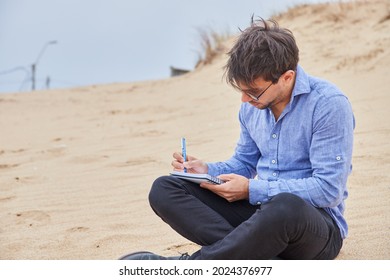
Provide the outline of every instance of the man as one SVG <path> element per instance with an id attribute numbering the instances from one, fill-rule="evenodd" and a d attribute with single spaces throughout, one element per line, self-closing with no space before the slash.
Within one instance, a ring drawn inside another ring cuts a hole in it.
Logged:
<path id="1" fill-rule="evenodd" d="M 328 82 L 308 75 L 298 64 L 298 48 L 291 32 L 278 26 L 277 22 L 261 20 L 253 21 L 251 26 L 243 31 L 230 52 L 225 74 L 228 82 L 241 92 L 242 105 L 239 114 L 241 129 L 239 140 L 233 156 L 224 162 L 207 163 L 190 156 L 185 161 L 180 153 L 174 153 L 172 165 L 176 171 L 183 171 L 185 167 L 189 173 L 208 173 L 227 182 L 220 185 L 204 183 L 198 184 L 168 176 L 159 177 L 154 183 L 149 195 L 151 207 L 160 217 L 182 236 L 202 246 L 200 250 L 191 255 L 181 256 L 186 259 L 334 259 L 338 255 L 347 232 L 347 225 L 343 216 L 347 194 L 347 178 L 351 171 L 354 119 L 349 101 L 341 91 Z M 147 252 L 138 252 L 123 257 L 123 259 L 170 259 Z"/>

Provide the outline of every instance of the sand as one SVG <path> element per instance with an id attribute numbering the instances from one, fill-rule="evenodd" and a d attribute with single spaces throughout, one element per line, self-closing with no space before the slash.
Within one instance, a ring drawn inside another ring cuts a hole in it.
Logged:
<path id="1" fill-rule="evenodd" d="M 239 130 L 237 116 L 240 100 L 239 94 L 227 85 L 222 78 L 226 55 L 221 54 L 210 64 L 204 65 L 183 76 L 162 80 L 123 84 L 111 84 L 67 89 L 0 95 L 0 259 L 97 259 L 110 260 L 130 251 L 148 250 L 167 255 L 196 251 L 199 247 L 179 235 L 156 216 L 148 205 L 147 196 L 151 184 L 156 177 L 169 173 L 172 152 L 180 150 L 180 136 L 186 136 L 188 152 L 210 162 L 229 158 L 237 142 Z M 346 217 L 350 226 L 349 233 L 338 259 L 390 259 L 390 165 L 389 80 L 387 76 L 390 63 L 390 2 L 383 0 L 298 6 L 276 17 L 281 25 L 293 30 L 301 50 L 301 65 L 310 74 L 323 77 L 338 85 L 351 100 L 356 119 L 353 171 L 348 182 L 350 195 L 347 201 Z M 225 42 L 227 51 L 233 40 Z"/>

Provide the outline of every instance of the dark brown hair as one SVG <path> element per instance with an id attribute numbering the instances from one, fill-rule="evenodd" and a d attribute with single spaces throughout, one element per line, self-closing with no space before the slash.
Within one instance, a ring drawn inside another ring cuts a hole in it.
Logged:
<path id="1" fill-rule="evenodd" d="M 272 20 L 267 21 L 262 18 L 255 20 L 252 15 L 251 26 L 247 28 L 241 33 L 233 47 L 228 53 L 229 57 L 227 64 L 225 66 L 225 73 L 226 81 L 234 87 L 239 88 L 237 83 L 242 83 L 248 86 L 252 86 L 255 80 L 261 77 L 265 80 L 276 83 L 281 75 L 288 70 L 296 70 L 299 58 L 299 51 L 292 33 L 289 29 L 280 28 L 277 22 Z"/>

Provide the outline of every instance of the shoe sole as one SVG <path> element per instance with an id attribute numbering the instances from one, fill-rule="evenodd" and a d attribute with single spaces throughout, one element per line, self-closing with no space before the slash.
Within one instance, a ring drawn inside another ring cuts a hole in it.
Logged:
<path id="1" fill-rule="evenodd" d="M 128 260 L 129 257 L 140 254 L 153 254 L 152 252 L 146 251 L 140 251 L 132 253 L 131 253 L 124 255 L 117 260 Z"/>

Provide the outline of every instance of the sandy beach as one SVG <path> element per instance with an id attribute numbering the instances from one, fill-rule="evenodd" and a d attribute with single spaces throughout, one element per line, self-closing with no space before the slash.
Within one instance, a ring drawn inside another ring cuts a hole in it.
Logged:
<path id="1" fill-rule="evenodd" d="M 237 117 L 240 101 L 240 94 L 228 86 L 222 78 L 226 55 L 221 54 L 210 64 L 204 65 L 185 75 L 168 79 L 124 84 L 112 84 L 66 89 L 4 94 L 0 94 L 0 259 L 43 259 L 110 260 L 132 251 L 147 250 L 168 256 L 198 250 L 198 246 L 180 236 L 155 215 L 147 201 L 148 192 L 154 179 L 171 171 L 172 152 L 180 150 L 180 137 L 186 136 L 188 153 L 209 161 L 219 161 L 230 157 L 238 139 L 239 127 Z M 297 6 L 275 17 L 281 25 L 293 31 L 300 49 L 300 65 L 310 74 L 324 78 L 336 84 L 346 93 L 352 104 L 356 120 L 353 160 L 353 171 L 348 181 L 349 197 L 346 202 L 346 217 L 349 224 L 349 233 L 338 259 L 357 260 L 390 259 L 390 109 L 389 80 L 386 79 L 390 63 L 390 2 L 386 0 Z M 225 46 L 227 51 L 232 44 L 233 38 Z"/>

